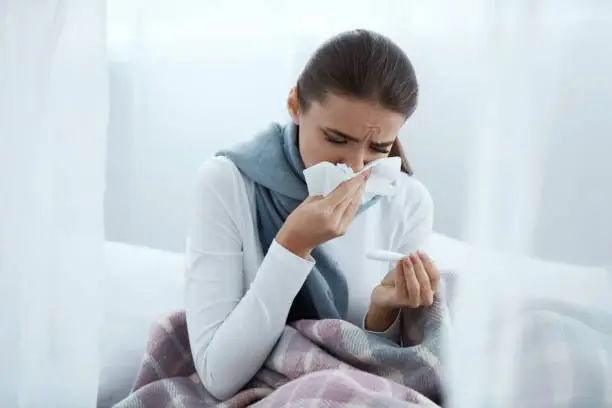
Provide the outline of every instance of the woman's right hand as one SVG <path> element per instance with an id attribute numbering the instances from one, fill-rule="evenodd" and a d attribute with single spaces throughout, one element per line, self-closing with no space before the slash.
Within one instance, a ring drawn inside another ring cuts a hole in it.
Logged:
<path id="1" fill-rule="evenodd" d="M 371 305 L 381 309 L 390 309 L 427 307 L 432 305 L 434 300 L 434 293 L 438 291 L 440 276 L 439 270 L 426 253 L 419 251 L 417 253 L 408 255 L 407 257 L 397 263 L 394 269 L 388 273 L 381 283 L 373 289 L 371 300 Z"/>
<path id="2" fill-rule="evenodd" d="M 319 196 L 309 197 L 290 214 L 276 236 L 276 241 L 285 248 L 302 258 L 306 258 L 315 247 L 325 242 L 344 234 L 353 219 L 359 208 L 364 191 L 365 184 L 371 171 L 369 170 L 358 176 L 350 179 L 342 183 L 326 197 Z"/>

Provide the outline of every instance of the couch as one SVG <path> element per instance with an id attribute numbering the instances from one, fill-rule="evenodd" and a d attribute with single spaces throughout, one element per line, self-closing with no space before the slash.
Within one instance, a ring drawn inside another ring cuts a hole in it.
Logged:
<path id="1" fill-rule="evenodd" d="M 106 408 L 120 400 L 129 392 L 145 349 L 149 327 L 155 319 L 171 310 L 183 308 L 183 254 L 168 252 L 116 242 L 107 242 L 105 248 L 108 268 L 105 281 L 106 299 L 104 322 L 101 338 L 101 366 L 98 403 L 98 408 Z M 498 288 L 506 278 L 510 283 L 520 279 L 520 289 L 528 296 L 562 298 L 573 302 L 594 304 L 603 307 L 610 306 L 609 295 L 612 284 L 611 274 L 603 268 L 589 268 L 497 254 L 492 256 L 459 241 L 439 234 L 434 234 L 431 244 L 430 254 L 441 270 L 455 272 L 453 276 L 460 282 L 463 275 L 470 274 L 485 256 L 491 269 L 508 271 L 494 276 L 496 281 L 490 284 Z M 459 286 L 450 281 L 449 294 L 454 293 Z"/>

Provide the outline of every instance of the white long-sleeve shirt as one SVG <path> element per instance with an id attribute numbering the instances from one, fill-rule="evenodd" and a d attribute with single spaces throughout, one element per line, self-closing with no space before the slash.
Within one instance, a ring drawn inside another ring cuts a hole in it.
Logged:
<path id="1" fill-rule="evenodd" d="M 264 257 L 258 236 L 254 184 L 240 172 L 228 158 L 216 157 L 205 162 L 199 170 L 188 234 L 186 254 L 186 312 L 189 336 L 196 369 L 205 388 L 219 400 L 230 397 L 246 384 L 263 364 L 282 332 L 292 302 L 314 265 L 314 261 L 298 257 L 274 241 Z M 432 230 L 433 208 L 431 197 L 425 187 L 415 178 L 402 173 L 397 184 L 396 194 L 391 198 L 384 198 L 354 219 L 345 235 L 324 244 L 325 250 L 337 263 L 345 275 L 349 290 L 349 304 L 347 320 L 362 327 L 372 291 L 388 272 L 392 264 L 366 259 L 366 253 L 375 248 L 410 253 L 424 248 Z M 397 322 L 383 335 L 398 341 L 399 331 Z"/>

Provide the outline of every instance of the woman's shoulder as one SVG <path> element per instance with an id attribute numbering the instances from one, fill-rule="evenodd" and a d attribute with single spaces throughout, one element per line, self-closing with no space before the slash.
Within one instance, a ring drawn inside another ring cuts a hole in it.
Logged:
<path id="1" fill-rule="evenodd" d="M 391 201 L 393 205 L 394 212 L 397 211 L 404 215 L 409 219 L 413 219 L 432 218 L 434 206 L 432 198 L 430 193 L 426 186 L 417 178 L 402 172 L 396 182 L 396 191 Z"/>
<path id="2" fill-rule="evenodd" d="M 222 156 L 215 156 L 204 161 L 198 168 L 196 179 L 196 188 L 201 191 L 205 190 L 210 191 L 214 191 L 218 196 L 227 198 L 232 200 L 237 199 L 241 191 L 248 192 L 249 185 L 235 164 L 229 158 Z"/>
<path id="3" fill-rule="evenodd" d="M 424 205 L 428 205 L 432 206 L 433 204 L 430 192 L 424 184 L 417 178 L 402 172 L 396 181 L 396 196 L 406 202 Z"/>

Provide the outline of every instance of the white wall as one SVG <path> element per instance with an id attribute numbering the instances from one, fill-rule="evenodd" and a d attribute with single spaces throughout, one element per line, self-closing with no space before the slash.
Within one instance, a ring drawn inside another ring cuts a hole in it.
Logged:
<path id="1" fill-rule="evenodd" d="M 510 48 L 512 59 L 499 79 L 501 92 L 491 101 L 491 42 L 486 34 L 490 27 L 477 25 L 450 30 L 441 23 L 430 29 L 419 28 L 387 30 L 406 50 L 415 64 L 422 86 L 422 101 L 415 117 L 406 124 L 401 137 L 418 176 L 431 190 L 436 206 L 436 230 L 455 237 L 467 237 L 474 179 L 474 148 L 488 119 L 486 105 L 495 104 L 501 117 L 502 128 L 492 127 L 490 137 L 496 139 L 498 130 L 504 132 L 494 164 L 501 175 L 521 171 L 536 144 L 540 148 L 534 168 L 529 167 L 523 181 L 529 181 L 533 172 L 533 221 L 513 216 L 521 185 L 506 184 L 506 178 L 498 177 L 493 191 L 482 199 L 496 201 L 495 220 L 511 234 L 513 224 L 530 223 L 531 252 L 544 258 L 588 264 L 595 264 L 612 261 L 612 162 L 607 159 L 612 152 L 612 118 L 609 113 L 612 91 L 608 73 L 612 72 L 612 32 L 607 16 L 568 9 L 568 14 L 550 14 L 536 25 L 538 44 L 531 44 L 529 49 Z M 219 35 L 192 43 L 141 44 L 130 53 L 115 53 L 111 74 L 111 116 L 106 217 L 107 238 L 177 251 L 182 248 L 188 197 L 196 166 L 219 149 L 249 137 L 271 120 L 286 120 L 285 96 L 313 42 L 298 41 L 273 35 L 260 37 Z M 537 143 L 530 145 L 532 134 Z"/>

